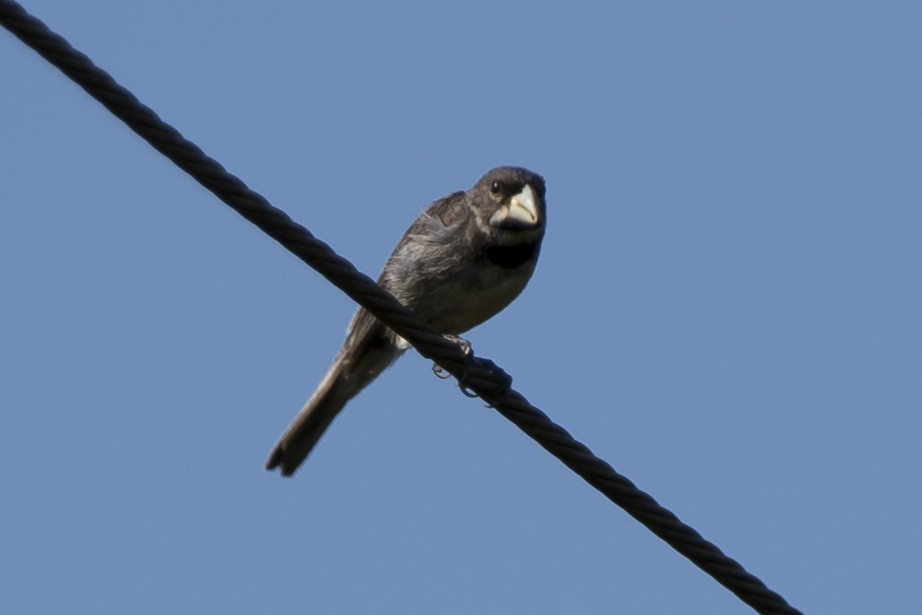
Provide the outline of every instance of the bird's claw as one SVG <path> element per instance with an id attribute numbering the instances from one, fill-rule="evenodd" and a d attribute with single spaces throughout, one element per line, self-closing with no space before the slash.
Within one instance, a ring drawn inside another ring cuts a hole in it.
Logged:
<path id="1" fill-rule="evenodd" d="M 448 334 L 443 335 L 447 340 L 456 344 L 460 346 L 466 358 L 470 358 L 473 354 L 472 349 L 470 342 L 458 336 Z"/>
<path id="2" fill-rule="evenodd" d="M 465 361 L 462 373 L 458 380 L 459 389 L 463 395 L 472 398 L 481 397 L 464 383 L 467 379 L 467 368 L 473 361 L 473 353 L 471 345 L 468 341 L 455 335 L 445 334 L 445 338 L 457 344 L 461 347 L 465 357 Z M 503 383 L 500 395 L 504 395 L 511 387 L 512 379 L 507 373 L 500 368 L 493 362 L 487 359 L 480 359 L 480 361 L 486 363 L 492 373 L 500 377 Z M 437 363 L 433 363 L 432 371 L 439 379 L 448 379 L 452 375 Z M 486 404 L 487 407 L 491 407 L 491 404 Z"/>
<path id="3" fill-rule="evenodd" d="M 473 354 L 470 342 L 460 337 L 449 334 L 444 334 L 445 339 L 460 346 L 465 358 L 465 366 L 469 363 Z M 436 377 L 443 379 L 447 379 L 452 376 L 446 369 L 436 363 L 433 363 L 432 370 Z"/>

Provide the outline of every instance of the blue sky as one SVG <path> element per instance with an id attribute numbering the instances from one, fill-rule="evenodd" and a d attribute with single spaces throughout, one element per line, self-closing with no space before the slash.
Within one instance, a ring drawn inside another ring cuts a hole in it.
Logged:
<path id="1" fill-rule="evenodd" d="M 922 493 L 917 485 L 922 471 L 922 172 L 922 9 L 915 3 L 393 3 L 27 1 L 26 5 L 210 154 L 372 276 L 410 222 L 433 199 L 469 186 L 492 165 L 522 164 L 546 176 L 550 220 L 541 262 L 529 288 L 508 310 L 467 335 L 477 353 L 503 365 L 530 400 L 796 606 L 813 613 L 918 612 L 922 607 Z M 0 35 L 0 177 L 4 186 L 0 220 L 0 472 L 0 611 L 11 613 L 317 612 L 488 613 L 746 613 L 748 608 L 577 478 L 497 415 L 432 375 L 425 360 L 409 353 L 347 408 L 293 481 L 262 470 L 267 452 L 329 366 L 354 307 L 347 298 L 181 173 L 5 30 Z"/>

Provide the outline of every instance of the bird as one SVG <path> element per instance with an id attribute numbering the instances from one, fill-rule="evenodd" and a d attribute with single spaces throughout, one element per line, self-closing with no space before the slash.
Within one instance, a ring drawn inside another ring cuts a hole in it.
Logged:
<path id="1" fill-rule="evenodd" d="M 387 260 L 376 283 L 433 328 L 452 339 L 498 314 L 524 290 L 535 269 L 546 226 L 545 181 L 540 175 L 521 167 L 505 166 L 490 169 L 470 190 L 454 192 L 430 204 L 409 227 Z M 282 476 L 292 476 L 345 405 L 408 349 L 410 345 L 363 308 L 359 308 L 348 325 L 345 341 L 319 385 L 276 444 L 266 461 L 266 470 L 280 469 Z"/>

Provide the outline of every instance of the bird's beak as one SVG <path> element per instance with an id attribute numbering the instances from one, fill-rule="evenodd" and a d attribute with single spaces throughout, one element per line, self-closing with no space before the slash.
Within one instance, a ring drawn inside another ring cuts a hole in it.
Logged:
<path id="1" fill-rule="evenodd" d="M 508 205 L 496 212 L 491 222 L 498 226 L 517 226 L 532 227 L 539 224 L 539 211 L 535 194 L 531 186 L 526 184 L 520 193 L 513 196 Z"/>

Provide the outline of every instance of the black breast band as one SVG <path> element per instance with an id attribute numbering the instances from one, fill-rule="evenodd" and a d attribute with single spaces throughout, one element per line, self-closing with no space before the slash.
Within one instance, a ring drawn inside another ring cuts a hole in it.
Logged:
<path id="1" fill-rule="evenodd" d="M 508 268 L 515 268 L 535 256 L 539 244 L 536 242 L 527 243 L 510 246 L 491 246 L 485 249 L 485 256 L 487 260 L 501 267 Z"/>

